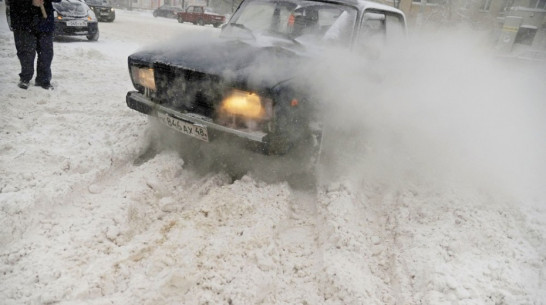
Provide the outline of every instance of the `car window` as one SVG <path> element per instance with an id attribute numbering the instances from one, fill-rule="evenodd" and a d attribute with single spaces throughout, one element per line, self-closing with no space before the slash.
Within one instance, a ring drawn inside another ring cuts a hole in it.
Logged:
<path id="1" fill-rule="evenodd" d="M 247 28 L 253 32 L 274 32 L 284 34 L 296 39 L 313 43 L 323 43 L 324 41 L 335 42 L 346 44 L 350 43 L 353 31 L 356 21 L 357 12 L 355 8 L 343 5 L 332 3 L 319 3 L 311 1 L 299 1 L 296 3 L 289 1 L 280 1 L 276 2 L 262 1 L 253 1 L 241 8 L 239 13 L 232 22 L 242 24 Z"/>
<path id="2" fill-rule="evenodd" d="M 245 6 L 241 13 L 236 20 L 236 23 L 243 24 L 248 28 L 254 31 L 266 30 L 272 28 L 273 30 L 287 32 L 288 20 L 291 13 L 297 6 L 293 3 L 282 3 L 280 2 L 276 5 L 272 5 L 272 2 L 265 2 L 255 1 L 257 2 L 252 2 Z"/>
<path id="3" fill-rule="evenodd" d="M 378 52 L 379 49 L 384 47 L 392 41 L 400 41 L 401 36 L 405 34 L 403 17 L 396 14 L 376 10 L 372 11 L 365 11 L 360 28 L 359 36 L 357 40 L 356 47 L 361 50 L 369 52 Z"/>

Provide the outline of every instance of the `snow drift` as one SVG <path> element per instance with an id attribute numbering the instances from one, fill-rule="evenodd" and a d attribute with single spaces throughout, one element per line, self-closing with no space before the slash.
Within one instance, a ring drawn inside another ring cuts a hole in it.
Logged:
<path id="1" fill-rule="evenodd" d="M 542 189 L 544 142 L 543 65 L 515 63 L 491 58 L 472 38 L 451 34 L 437 43 L 425 36 L 395 55 L 385 54 L 376 62 L 338 62 L 344 75 L 332 75 L 327 80 L 330 89 L 322 93 L 333 109 L 328 113 L 335 128 L 329 129 L 334 149 L 324 169 L 332 172 L 314 192 L 294 190 L 283 181 L 267 183 L 249 173 L 236 181 L 220 169 L 200 172 L 188 167 L 183 155 L 169 149 L 145 155 L 152 133 L 148 119 L 126 108 L 123 97 L 130 88 L 125 56 L 147 44 L 197 31 L 210 36 L 218 33 L 211 27 L 196 27 L 135 12 L 118 11 L 116 22 L 101 24 L 101 42 L 91 43 L 74 39 L 56 43 L 53 69 L 55 92 L 32 87 L 27 92 L 16 88 L 18 68 L 12 37 L 2 16 L 0 22 L 0 100 L 3 104 L 0 120 L 0 296 L 3 304 L 536 304 L 545 304 L 545 199 L 532 189 Z M 362 68 L 375 73 L 361 74 Z"/>

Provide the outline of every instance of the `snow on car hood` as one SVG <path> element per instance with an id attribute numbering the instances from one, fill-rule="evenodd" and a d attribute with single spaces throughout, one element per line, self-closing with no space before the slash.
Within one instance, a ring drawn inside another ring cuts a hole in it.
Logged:
<path id="1" fill-rule="evenodd" d="M 228 81 L 243 82 L 253 87 L 271 87 L 278 83 L 293 77 L 298 73 L 299 69 L 308 59 L 303 53 L 294 51 L 294 48 L 281 45 L 274 40 L 267 41 L 260 38 L 253 42 L 229 39 L 218 39 L 204 43 L 186 43 L 182 45 L 172 46 L 163 45 L 135 53 L 130 56 L 131 60 L 146 63 L 160 63 L 172 66 L 219 76 Z"/>
<path id="2" fill-rule="evenodd" d="M 54 10 L 59 14 L 63 16 L 72 17 L 85 17 L 88 15 L 88 11 L 87 7 L 83 4 L 79 2 L 73 1 L 64 1 L 57 3 L 53 3 Z"/>

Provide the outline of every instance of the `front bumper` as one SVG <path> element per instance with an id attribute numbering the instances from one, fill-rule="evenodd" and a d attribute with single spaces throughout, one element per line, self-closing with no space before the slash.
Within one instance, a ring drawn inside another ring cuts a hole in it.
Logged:
<path id="1" fill-rule="evenodd" d="M 115 11 L 113 11 L 109 8 L 94 8 L 93 10 L 95 14 L 99 20 L 114 20 L 115 18 Z"/>
<path id="2" fill-rule="evenodd" d="M 239 130 L 223 126 L 212 122 L 210 118 L 198 114 L 190 113 L 184 113 L 158 104 L 151 101 L 142 94 L 136 91 L 131 91 L 127 93 L 126 102 L 129 108 L 150 116 L 159 117 L 160 114 L 167 115 L 191 124 L 198 125 L 206 127 L 208 132 L 210 141 L 220 138 L 224 139 L 241 140 L 246 148 L 263 153 L 268 152 L 268 147 L 267 134 L 260 131 L 247 131 Z"/>
<path id="3" fill-rule="evenodd" d="M 75 27 L 67 26 L 66 22 L 55 22 L 55 32 L 54 32 L 56 36 L 60 36 L 85 35 L 93 35 L 97 33 L 98 31 L 98 23 L 96 22 L 89 22 L 88 21 L 87 26 L 81 27 Z"/>

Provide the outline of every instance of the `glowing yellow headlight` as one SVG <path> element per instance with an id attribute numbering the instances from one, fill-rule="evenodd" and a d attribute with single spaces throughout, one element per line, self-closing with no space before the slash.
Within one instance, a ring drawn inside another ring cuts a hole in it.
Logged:
<path id="1" fill-rule="evenodd" d="M 262 119 L 266 118 L 268 114 L 266 110 L 263 106 L 260 96 L 256 95 L 256 94 L 238 90 L 233 90 L 230 95 L 225 98 L 222 102 L 220 110 L 224 113 L 235 115 L 239 115 L 247 118 L 256 119 Z"/>
<path id="2" fill-rule="evenodd" d="M 156 90 L 156 87 L 154 77 L 154 70 L 151 68 L 142 68 L 132 67 L 131 72 L 132 70 L 132 75 L 135 82 L 136 83 L 141 85 L 151 90 Z"/>

